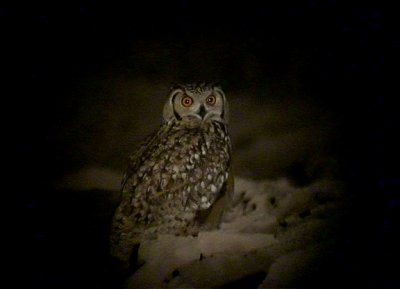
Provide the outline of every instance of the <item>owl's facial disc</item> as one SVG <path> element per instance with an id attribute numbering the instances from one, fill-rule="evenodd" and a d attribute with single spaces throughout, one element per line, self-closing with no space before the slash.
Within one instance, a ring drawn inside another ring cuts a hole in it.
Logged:
<path id="1" fill-rule="evenodd" d="M 174 110 L 175 114 L 178 119 L 184 118 L 193 119 L 203 122 L 214 120 L 222 121 L 223 102 L 222 98 L 218 94 L 214 95 L 211 91 L 200 93 L 196 93 L 184 92 L 177 96 L 174 103 Z"/>
<path id="2" fill-rule="evenodd" d="M 187 86 L 180 86 L 171 91 L 169 100 L 164 107 L 164 111 L 163 115 L 165 122 L 173 118 L 180 120 L 194 120 L 201 123 L 213 121 L 227 122 L 227 106 L 224 93 L 219 87 L 210 87 L 202 85 L 196 86 L 189 85 Z"/>
<path id="3" fill-rule="evenodd" d="M 202 97 L 202 104 L 199 111 L 198 112 L 201 116 L 204 122 L 214 120 L 223 122 L 224 120 L 224 101 L 222 96 L 214 92 L 213 93 L 206 95 Z"/>
<path id="4" fill-rule="evenodd" d="M 222 116 L 221 115 L 221 111 L 220 107 L 213 107 L 216 101 L 216 97 L 211 95 L 205 98 L 201 98 L 197 100 L 198 104 L 194 103 L 189 106 L 194 106 L 190 108 L 188 107 L 189 110 L 186 116 L 196 118 L 203 122 L 205 122 L 211 120 L 216 120 L 221 121 Z M 182 99 L 185 100 L 185 98 Z"/>

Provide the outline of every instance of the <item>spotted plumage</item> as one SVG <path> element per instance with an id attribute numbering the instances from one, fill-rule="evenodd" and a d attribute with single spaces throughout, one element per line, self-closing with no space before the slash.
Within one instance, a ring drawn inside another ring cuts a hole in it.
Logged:
<path id="1" fill-rule="evenodd" d="M 180 235 L 195 234 L 203 224 L 205 215 L 210 214 L 217 200 L 230 193 L 232 176 L 229 171 L 231 159 L 231 148 L 227 122 L 228 109 L 225 95 L 220 87 L 204 84 L 196 85 L 184 85 L 174 86 L 171 90 L 163 112 L 163 123 L 157 132 L 151 135 L 140 145 L 135 154 L 130 157 L 129 164 L 122 183 L 122 197 L 121 202 L 114 215 L 111 236 L 111 254 L 124 261 L 128 260 L 132 252 L 132 248 L 144 240 L 154 238 L 161 233 Z"/>

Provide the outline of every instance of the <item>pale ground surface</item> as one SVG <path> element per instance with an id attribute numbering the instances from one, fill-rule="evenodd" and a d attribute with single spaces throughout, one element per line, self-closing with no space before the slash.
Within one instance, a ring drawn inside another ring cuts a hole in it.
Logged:
<path id="1" fill-rule="evenodd" d="M 230 210 L 225 213 L 219 230 L 201 232 L 197 237 L 178 237 L 170 235 L 162 235 L 158 239 L 144 243 L 140 247 L 139 258 L 145 262 L 124 284 L 124 288 L 216 288 L 250 278 L 251 282 L 256 282 L 255 288 L 281 288 L 316 285 L 310 279 L 321 270 L 326 270 L 326 262 L 334 261 L 335 242 L 341 238 L 341 220 L 346 204 L 343 197 L 343 190 L 339 183 L 327 178 L 317 180 L 306 186 L 299 187 L 294 186 L 285 178 L 274 180 L 262 180 L 258 181 L 237 177 L 235 183 L 235 193 Z M 102 186 L 117 191 L 120 173 L 96 168 L 87 168 L 66 177 L 66 182 L 74 188 L 84 186 L 87 190 Z"/>
<path id="2" fill-rule="evenodd" d="M 226 214 L 220 229 L 212 232 L 201 232 L 197 238 L 187 237 L 162 236 L 157 240 L 144 244 L 138 255 L 146 262 L 126 283 L 126 288 L 150 288 L 154 287 L 177 288 L 215 288 L 253 274 L 264 272 L 266 276 L 258 288 L 289 287 L 304 285 L 302 278 L 313 271 L 320 260 L 329 250 L 328 238 L 333 238 L 337 232 L 334 221 L 341 209 L 340 188 L 331 182 L 324 180 L 314 183 L 307 187 L 299 189 L 292 186 L 285 180 L 259 182 L 238 178 L 236 182 L 236 198 L 240 199 L 232 210 Z M 328 198 L 330 201 L 320 201 Z"/>

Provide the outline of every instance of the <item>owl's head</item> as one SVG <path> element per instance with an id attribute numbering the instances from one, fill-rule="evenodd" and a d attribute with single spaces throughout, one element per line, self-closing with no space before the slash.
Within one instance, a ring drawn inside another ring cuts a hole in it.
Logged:
<path id="1" fill-rule="evenodd" d="M 163 116 L 164 121 L 167 122 L 173 119 L 181 120 L 190 119 L 197 119 L 203 122 L 207 122 L 215 120 L 225 123 L 228 123 L 228 104 L 224 93 L 218 85 L 202 83 L 201 84 L 173 85 L 171 88 L 168 99 L 164 107 Z"/>

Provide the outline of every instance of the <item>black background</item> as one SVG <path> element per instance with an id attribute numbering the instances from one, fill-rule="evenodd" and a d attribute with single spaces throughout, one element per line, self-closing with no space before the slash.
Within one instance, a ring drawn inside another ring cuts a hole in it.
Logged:
<path id="1" fill-rule="evenodd" d="M 355 278 L 348 285 L 375 288 L 396 288 L 396 269 L 388 262 L 398 253 L 395 229 L 398 224 L 400 199 L 397 191 L 400 181 L 394 169 L 397 158 L 395 136 L 397 132 L 395 97 L 386 81 L 396 80 L 393 73 L 384 79 L 384 67 L 392 62 L 390 56 L 399 46 L 399 40 L 387 11 L 380 1 L 263 1 L 174 1 L 89 1 L 61 1 L 3 2 L 0 6 L 1 29 L 3 36 L 3 62 L 6 69 L 4 107 L 11 114 L 4 123 L 11 140 L 12 150 L 11 178 L 17 198 L 17 215 L 22 219 L 12 226 L 18 249 L 17 271 L 28 288 L 111 288 L 107 268 L 102 265 L 107 245 L 97 241 L 105 229 L 81 221 L 78 217 L 80 210 L 85 211 L 86 201 L 54 197 L 46 184 L 76 164 L 66 157 L 64 139 L 60 138 L 64 125 L 74 118 L 82 94 L 74 93 L 91 75 L 101 73 L 124 73 L 135 76 L 158 77 L 157 63 L 147 64 L 140 61 L 140 53 L 148 53 L 145 43 L 169 47 L 173 52 L 169 57 L 178 59 L 174 76 L 179 81 L 219 79 L 231 90 L 242 90 L 285 82 L 305 98 L 323 108 L 334 112 L 338 120 L 336 155 L 340 162 L 343 177 L 355 198 L 354 217 L 350 222 L 354 238 L 348 241 L 354 244 L 354 270 L 348 274 Z M 180 59 L 177 55 L 186 51 L 196 51 L 200 45 L 202 59 Z M 252 55 L 254 60 L 247 67 L 231 59 L 242 59 L 243 55 Z M 52 219 L 60 209 L 65 214 L 58 220 Z M 212 53 L 216 58 L 209 58 L 208 47 Z M 298 68 L 291 72 L 286 70 L 293 66 Z M 79 242 L 94 245 L 80 246 Z M 134 53 L 136 61 L 129 60 Z M 209 68 L 201 66 L 203 60 Z M 189 65 L 194 69 L 183 68 Z"/>

